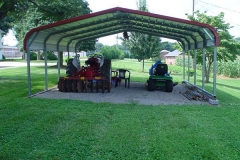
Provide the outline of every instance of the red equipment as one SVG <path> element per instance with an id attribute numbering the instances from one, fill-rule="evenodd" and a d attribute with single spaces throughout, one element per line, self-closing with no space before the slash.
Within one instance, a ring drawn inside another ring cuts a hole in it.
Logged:
<path id="1" fill-rule="evenodd" d="M 59 91 L 62 92 L 80 92 L 85 91 L 86 93 L 89 87 L 91 88 L 91 92 L 93 92 L 94 84 L 96 87 L 98 93 L 98 88 L 101 87 L 103 93 L 106 88 L 110 93 L 110 82 L 109 75 L 111 68 L 111 60 L 104 60 L 104 64 L 103 61 L 103 57 L 97 57 L 95 54 L 93 57 L 87 58 L 89 59 L 84 62 L 86 66 L 82 66 L 81 70 L 77 70 L 72 63 L 72 60 L 69 60 L 68 63 L 66 70 L 66 77 L 60 77 L 58 84 Z"/>

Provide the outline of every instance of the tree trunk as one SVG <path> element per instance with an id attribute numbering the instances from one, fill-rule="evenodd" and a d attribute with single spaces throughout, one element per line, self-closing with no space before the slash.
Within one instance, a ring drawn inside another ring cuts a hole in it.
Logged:
<path id="1" fill-rule="evenodd" d="M 144 72 L 144 59 L 142 59 L 143 64 L 142 67 L 142 72 Z"/>
<path id="2" fill-rule="evenodd" d="M 37 55 L 37 60 L 41 60 L 40 57 L 40 50 L 38 50 Z"/>
<path id="3" fill-rule="evenodd" d="M 208 83 L 209 83 L 210 74 L 211 68 L 212 63 L 209 61 L 208 62 L 208 66 L 205 67 L 205 75 L 206 79 L 205 82 Z"/>
<path id="4" fill-rule="evenodd" d="M 22 56 L 22 60 L 26 60 L 26 51 L 23 51 Z"/>

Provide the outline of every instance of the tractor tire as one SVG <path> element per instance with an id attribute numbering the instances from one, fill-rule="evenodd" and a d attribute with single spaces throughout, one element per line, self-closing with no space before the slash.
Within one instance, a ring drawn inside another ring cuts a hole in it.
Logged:
<path id="1" fill-rule="evenodd" d="M 66 70 L 66 76 L 72 76 L 77 70 L 77 68 L 73 65 L 72 60 L 73 62 L 73 59 L 69 59 L 67 63 Z"/>
<path id="2" fill-rule="evenodd" d="M 146 91 L 147 89 L 148 91 L 148 86 L 149 80 L 147 80 L 145 84 Z"/>
<path id="3" fill-rule="evenodd" d="M 151 79 L 149 79 L 148 82 L 148 91 L 154 91 L 156 87 L 156 85 L 155 80 Z"/>
<path id="4" fill-rule="evenodd" d="M 67 92 L 67 80 L 63 80 L 62 83 L 62 90 L 63 92 Z"/>
<path id="5" fill-rule="evenodd" d="M 84 90 L 84 82 L 81 80 L 80 79 L 77 83 L 77 88 L 78 92 L 83 92 Z"/>
<path id="6" fill-rule="evenodd" d="M 61 93 L 63 90 L 62 84 L 64 80 L 65 79 L 60 79 L 58 83 L 58 88 Z"/>
<path id="7" fill-rule="evenodd" d="M 67 80 L 67 92 L 72 92 L 72 80 Z"/>
<path id="8" fill-rule="evenodd" d="M 167 80 L 169 81 L 166 81 L 165 87 L 165 91 L 168 92 L 172 92 L 173 90 L 173 82 L 171 80 Z"/>
<path id="9" fill-rule="evenodd" d="M 77 85 L 77 80 L 73 80 L 72 83 L 72 91 L 74 92 L 78 92 Z"/>

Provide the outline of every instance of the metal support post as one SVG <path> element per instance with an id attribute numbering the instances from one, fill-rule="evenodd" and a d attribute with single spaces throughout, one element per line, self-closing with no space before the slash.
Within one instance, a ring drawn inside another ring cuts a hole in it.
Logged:
<path id="1" fill-rule="evenodd" d="M 183 65 L 183 81 L 185 81 L 185 50 L 183 53 L 183 63 L 182 61 Z"/>
<path id="2" fill-rule="evenodd" d="M 193 61 L 194 65 L 193 63 L 194 69 L 194 85 L 196 85 L 196 49 L 194 49 L 194 63 Z"/>
<path id="3" fill-rule="evenodd" d="M 190 50 L 188 50 L 188 82 L 190 82 Z"/>
<path id="4" fill-rule="evenodd" d="M 45 66 L 45 90 L 48 90 L 48 71 L 47 66 L 48 68 L 47 63 L 47 55 L 46 46 L 46 42 L 44 45 L 44 51 L 43 49 L 44 54 Z"/>
<path id="5" fill-rule="evenodd" d="M 28 82 L 28 95 L 30 98 L 31 94 L 31 81 L 30 66 L 30 52 L 28 46 L 27 47 L 27 51 L 26 49 L 27 53 L 27 68 Z"/>
<path id="6" fill-rule="evenodd" d="M 205 48 L 203 48 L 202 53 L 202 89 L 206 88 L 205 87 L 205 70 L 206 66 L 205 55 L 205 51 L 206 53 Z"/>

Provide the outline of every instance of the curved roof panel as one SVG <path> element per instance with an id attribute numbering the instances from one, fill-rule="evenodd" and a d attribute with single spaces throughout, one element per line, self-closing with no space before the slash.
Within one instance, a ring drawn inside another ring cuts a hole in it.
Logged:
<path id="1" fill-rule="evenodd" d="M 24 49 L 35 50 L 42 50 L 44 49 L 54 51 L 76 51 L 76 48 L 84 41 L 98 38 L 126 31 L 131 32 L 138 32 L 161 37 L 172 39 L 176 40 L 181 43 L 184 50 L 196 49 L 211 46 L 219 46 L 219 37 L 215 29 L 210 25 L 192 21 L 172 17 L 145 12 L 142 11 L 116 7 L 111 9 L 84 15 L 68 19 L 36 28 L 29 31 L 26 35 L 24 41 Z"/>

